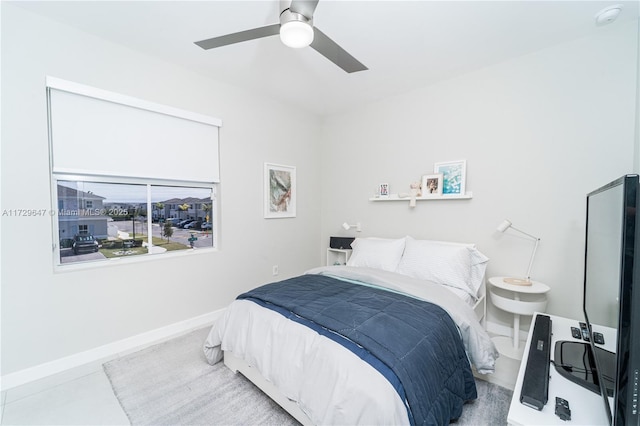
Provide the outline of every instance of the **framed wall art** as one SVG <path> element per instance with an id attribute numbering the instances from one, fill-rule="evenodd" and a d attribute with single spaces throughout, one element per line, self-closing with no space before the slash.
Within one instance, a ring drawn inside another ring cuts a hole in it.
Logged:
<path id="1" fill-rule="evenodd" d="M 425 175 L 422 176 L 421 185 L 421 192 L 423 197 L 439 195 L 442 195 L 443 181 L 443 173 L 435 173 L 437 174 Z"/>
<path id="2" fill-rule="evenodd" d="M 378 196 L 383 197 L 387 197 L 390 195 L 389 190 L 389 184 L 387 183 L 381 183 L 378 185 L 377 194 Z"/>
<path id="3" fill-rule="evenodd" d="M 440 162 L 434 164 L 434 173 L 442 173 L 443 177 L 442 191 L 442 195 L 465 195 L 466 165 L 466 160 L 457 160 L 459 161 Z"/>
<path id="4" fill-rule="evenodd" d="M 293 166 L 288 166 L 269 163 L 264 163 L 264 218 L 285 218 L 296 217 L 296 168 Z"/>

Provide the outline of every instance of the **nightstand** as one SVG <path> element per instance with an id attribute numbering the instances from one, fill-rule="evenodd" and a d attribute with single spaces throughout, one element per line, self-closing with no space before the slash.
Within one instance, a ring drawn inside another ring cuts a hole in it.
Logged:
<path id="1" fill-rule="evenodd" d="M 346 265 L 346 264 L 350 257 L 353 249 L 340 249 L 328 248 L 327 251 L 326 266 L 341 265 Z"/>
<path id="2" fill-rule="evenodd" d="M 542 282 L 532 281 L 532 285 L 515 285 L 504 281 L 505 277 L 491 277 L 488 281 L 492 287 L 489 291 L 491 300 L 494 306 L 504 311 L 512 313 L 514 317 L 513 322 L 513 330 L 512 337 L 504 336 L 497 336 L 492 339 L 500 353 L 510 358 L 517 359 L 522 359 L 524 348 L 520 346 L 519 341 L 520 315 L 532 316 L 536 312 L 544 312 L 546 308 L 547 302 L 546 294 L 551 288 Z M 496 291 L 496 289 L 507 291 Z M 520 298 L 525 295 L 524 300 Z"/>

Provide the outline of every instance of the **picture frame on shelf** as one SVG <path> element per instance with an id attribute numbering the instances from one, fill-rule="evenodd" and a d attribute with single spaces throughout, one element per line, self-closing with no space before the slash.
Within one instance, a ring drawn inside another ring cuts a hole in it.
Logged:
<path id="1" fill-rule="evenodd" d="M 270 219 L 275 218 L 289 218 L 296 217 L 296 167 L 269 163 L 264 163 L 264 218 Z"/>
<path id="2" fill-rule="evenodd" d="M 434 164 L 434 173 L 441 173 L 443 176 L 442 191 L 442 196 L 453 195 L 465 195 L 466 167 L 466 160 L 456 160 L 458 161 L 439 162 Z"/>
<path id="3" fill-rule="evenodd" d="M 436 174 L 424 175 L 422 176 L 421 185 L 421 189 L 422 197 L 435 196 L 442 196 L 443 180 L 443 173 L 434 173 Z"/>
<path id="4" fill-rule="evenodd" d="M 389 189 L 389 184 L 387 183 L 381 183 L 378 185 L 378 189 L 377 192 L 380 197 L 389 197 L 390 194 Z"/>

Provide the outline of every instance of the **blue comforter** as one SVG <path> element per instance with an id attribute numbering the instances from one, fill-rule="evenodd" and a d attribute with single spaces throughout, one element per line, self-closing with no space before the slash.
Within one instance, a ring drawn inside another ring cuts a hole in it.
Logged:
<path id="1" fill-rule="evenodd" d="M 465 351 L 456 326 L 447 313 L 437 305 L 392 292 L 342 281 L 332 277 L 316 275 L 304 275 L 287 280 L 265 285 L 238 296 L 238 299 L 251 300 L 310 327 L 350 349 L 388 378 L 405 402 L 411 423 L 419 425 L 446 425 L 461 415 L 463 402 L 477 398 L 475 383 Z"/>

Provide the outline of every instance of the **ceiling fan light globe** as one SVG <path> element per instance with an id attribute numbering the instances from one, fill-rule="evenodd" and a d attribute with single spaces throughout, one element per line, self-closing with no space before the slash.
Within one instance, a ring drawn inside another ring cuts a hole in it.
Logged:
<path id="1" fill-rule="evenodd" d="M 287 46 L 293 48 L 301 48 L 309 46 L 313 42 L 314 34 L 312 26 L 307 23 L 299 21 L 290 21 L 281 25 L 280 34 L 281 41 Z"/>

